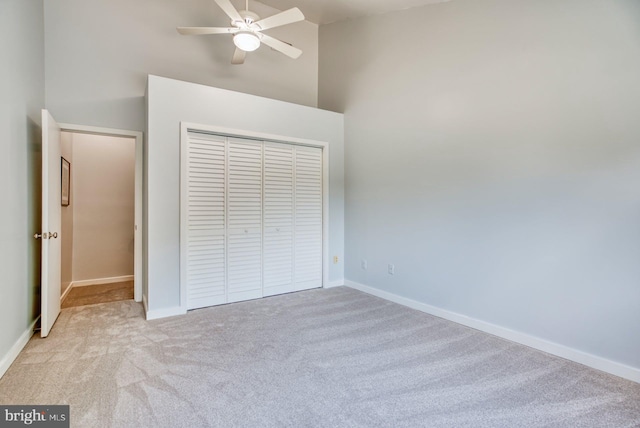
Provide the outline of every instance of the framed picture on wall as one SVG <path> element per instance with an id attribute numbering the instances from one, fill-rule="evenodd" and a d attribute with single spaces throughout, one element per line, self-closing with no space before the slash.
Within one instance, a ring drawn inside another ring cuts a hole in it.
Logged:
<path id="1" fill-rule="evenodd" d="M 66 159 L 62 157 L 61 160 L 61 206 L 70 206 L 70 163 Z"/>

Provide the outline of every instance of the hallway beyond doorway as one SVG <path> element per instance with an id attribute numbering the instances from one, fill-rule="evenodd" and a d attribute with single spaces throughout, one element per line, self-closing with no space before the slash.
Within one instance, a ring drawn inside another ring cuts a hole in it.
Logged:
<path id="1" fill-rule="evenodd" d="M 130 300 L 134 298 L 134 281 L 127 281 L 125 282 L 75 287 L 71 290 L 64 300 L 61 307 L 64 308 L 119 301 L 124 300 Z"/>

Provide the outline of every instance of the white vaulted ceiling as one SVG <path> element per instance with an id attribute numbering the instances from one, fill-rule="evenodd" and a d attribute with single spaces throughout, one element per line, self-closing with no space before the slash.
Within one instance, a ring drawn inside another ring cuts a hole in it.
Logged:
<path id="1" fill-rule="evenodd" d="M 263 3 L 274 8 L 282 10 L 297 7 L 302 11 L 308 21 L 318 24 L 325 24 L 343 20 L 351 19 L 369 15 L 373 15 L 436 3 L 442 3 L 450 0 L 259 0 Z M 231 0 L 235 3 L 239 0 Z"/>

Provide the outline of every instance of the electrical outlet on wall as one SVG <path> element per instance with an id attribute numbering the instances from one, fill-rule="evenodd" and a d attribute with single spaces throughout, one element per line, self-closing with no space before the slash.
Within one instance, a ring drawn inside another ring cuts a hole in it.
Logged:
<path id="1" fill-rule="evenodd" d="M 361 268 L 364 270 L 366 270 L 368 266 L 367 260 L 363 259 L 361 262 Z"/>
<path id="2" fill-rule="evenodd" d="M 395 265 L 391 264 L 388 264 L 388 274 L 393 275 L 395 274 Z"/>
<path id="3" fill-rule="evenodd" d="M 339 258 L 336 254 L 336 256 L 334 256 L 333 261 L 334 264 L 338 264 L 339 262 Z"/>

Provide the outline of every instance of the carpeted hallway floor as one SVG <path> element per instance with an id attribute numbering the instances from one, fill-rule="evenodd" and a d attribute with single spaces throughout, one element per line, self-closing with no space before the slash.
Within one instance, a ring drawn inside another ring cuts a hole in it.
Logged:
<path id="1" fill-rule="evenodd" d="M 74 287 L 65 298 L 61 305 L 62 308 L 67 308 L 94 304 L 99 303 L 104 303 L 125 300 L 134 299 L 134 281 L 124 282 Z"/>
<path id="2" fill-rule="evenodd" d="M 126 301 L 64 309 L 49 338 L 33 338 L 0 382 L 0 404 L 71 404 L 71 425 L 75 427 L 533 427 L 640 427 L 640 385 L 343 287 L 303 292 L 195 311 L 185 316 L 145 322 L 141 305 Z"/>

